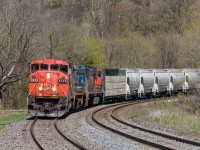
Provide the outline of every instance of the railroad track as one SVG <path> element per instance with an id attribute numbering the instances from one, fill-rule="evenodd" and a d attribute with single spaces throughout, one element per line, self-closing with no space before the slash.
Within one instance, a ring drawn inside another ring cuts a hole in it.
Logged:
<path id="1" fill-rule="evenodd" d="M 58 125 L 58 119 L 55 119 L 54 122 L 54 126 L 57 131 L 64 139 L 72 144 L 72 145 L 81 150 L 87 150 L 87 148 L 86 148 L 80 144 L 76 141 L 66 136 L 61 130 Z M 36 144 L 39 148 L 39 149 L 44 150 L 46 150 L 46 148 L 44 148 L 44 147 L 41 143 L 36 137 L 35 131 L 34 133 L 35 128 L 34 128 L 39 119 L 37 118 L 32 122 L 30 131 L 33 139 Z"/>
<path id="2" fill-rule="evenodd" d="M 56 119 L 54 123 L 56 129 L 60 134 L 61 135 L 62 135 L 64 139 L 65 139 L 72 144 L 78 148 L 82 150 L 89 150 L 86 148 L 82 145 L 74 140 L 69 138 L 66 136 L 65 135 L 59 128 L 58 125 L 58 119 Z"/>
<path id="3" fill-rule="evenodd" d="M 112 118 L 121 123 L 132 128 L 139 129 L 139 130 L 147 132 L 153 134 L 167 138 L 181 142 L 197 146 L 200 146 L 200 143 L 198 142 L 189 140 L 174 136 L 167 134 L 166 134 L 152 130 L 139 126 L 131 124 L 122 120 L 118 117 L 117 118 L 116 111 L 123 108 L 128 106 L 130 105 L 125 105 L 123 106 L 118 107 L 113 110 L 112 109 L 111 116 Z"/>
<path id="4" fill-rule="evenodd" d="M 116 116 L 114 112 L 120 109 L 121 108 L 131 105 L 134 105 L 140 103 L 149 102 L 149 100 L 144 100 L 146 101 L 142 101 L 138 102 L 139 101 L 114 105 L 102 108 L 93 112 L 92 116 L 92 120 L 100 126 L 114 133 L 122 136 L 132 140 L 137 141 L 144 144 L 160 149 L 173 150 L 178 148 L 179 149 L 181 148 L 176 146 L 180 145 L 181 146 L 185 144 L 188 146 L 187 144 L 191 145 L 191 146 L 195 145 L 196 146 L 200 146 L 200 143 L 193 141 L 191 141 L 177 137 L 154 131 L 137 126 L 134 126 L 125 122 L 124 122 L 118 118 Z M 110 108 L 111 110 L 110 117 L 122 125 L 126 127 L 133 128 L 131 129 L 138 130 L 133 134 L 131 134 L 123 131 L 118 128 L 114 128 L 110 126 L 106 123 L 106 124 L 101 121 L 97 118 L 100 116 L 105 116 L 105 114 L 106 111 L 107 113 Z M 155 142 L 150 140 L 144 136 L 138 136 L 141 134 L 145 135 L 146 133 L 150 134 L 151 137 L 155 139 L 161 139 L 159 138 L 165 139 L 169 141 L 169 139 L 171 143 L 165 144 L 163 144 L 163 142 L 164 141 L 160 140 L 162 142 Z M 103 114 L 104 114 L 104 115 L 100 115 Z"/>
<path id="5" fill-rule="evenodd" d="M 38 118 L 36 118 L 31 125 L 31 129 L 30 129 L 32 137 L 36 144 L 41 150 L 45 150 L 45 149 L 36 137 L 35 132 L 34 134 L 34 129 L 35 125 L 38 120 Z"/>

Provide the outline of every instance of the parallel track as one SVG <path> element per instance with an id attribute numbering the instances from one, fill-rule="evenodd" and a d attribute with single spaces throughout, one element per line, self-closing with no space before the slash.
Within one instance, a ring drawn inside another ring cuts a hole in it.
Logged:
<path id="1" fill-rule="evenodd" d="M 128 123 L 123 121 L 124 120 L 119 119 L 115 113 L 118 110 L 123 108 L 124 107 L 128 106 L 129 105 L 125 105 L 114 109 L 111 114 L 111 117 L 115 120 L 125 125 L 133 128 L 138 129 L 142 131 L 143 131 L 153 134 L 164 137 L 170 139 L 175 140 L 180 142 L 185 143 L 196 146 L 200 146 L 200 143 L 198 142 L 185 139 L 178 137 L 177 137 L 170 135 L 159 132 L 152 130 L 139 126 Z"/>
<path id="2" fill-rule="evenodd" d="M 120 135 L 132 140 L 137 141 L 144 144 L 160 149 L 169 150 L 176 150 L 173 148 L 171 148 L 167 146 L 159 144 L 160 143 L 156 143 L 143 139 L 133 135 L 130 135 L 126 133 L 120 131 L 116 129 L 114 129 L 106 125 L 105 125 L 98 120 L 96 116 L 98 112 L 102 111 L 102 110 L 116 106 L 121 105 L 120 107 L 124 107 L 130 105 L 130 104 L 132 105 L 140 103 L 149 102 L 149 100 L 145 100 L 147 101 L 134 102 L 125 104 L 119 104 L 106 107 L 100 109 L 96 111 L 92 114 L 92 120 L 100 126 L 106 129 L 111 131 L 112 132 Z M 199 143 L 193 141 L 189 141 L 185 139 L 177 138 L 174 137 L 172 138 L 171 139 L 172 135 L 171 137 L 167 135 L 163 136 L 164 137 L 170 139 L 179 141 L 184 143 L 188 143 L 192 145 L 199 146 Z M 155 134 L 157 133 L 155 131 L 154 134 L 152 130 L 152 133 L 153 134 L 157 135 Z M 158 135 L 161 136 L 162 136 L 162 134 L 156 134 Z M 113 115 L 112 113 L 112 117 L 116 117 Z M 147 132 L 148 131 L 142 130 L 143 131 Z M 148 132 L 150 133 L 151 133 L 151 132 Z"/>

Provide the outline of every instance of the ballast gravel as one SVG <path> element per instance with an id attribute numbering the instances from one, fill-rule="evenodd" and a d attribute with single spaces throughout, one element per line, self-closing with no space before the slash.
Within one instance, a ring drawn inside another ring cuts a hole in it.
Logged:
<path id="1" fill-rule="evenodd" d="M 87 115 L 88 115 L 95 110 L 99 109 L 106 106 L 100 106 L 89 109 L 73 114 L 72 114 L 62 121 L 61 125 L 64 133 L 67 135 L 72 137 L 78 141 L 83 145 L 89 149 L 102 150 L 100 149 L 107 150 L 130 150 L 149 149 L 147 147 L 142 144 L 135 142 L 131 142 L 128 140 L 113 133 L 106 132 L 105 130 L 98 128 L 95 127 L 95 125 L 91 124 L 86 121 Z"/>
<path id="2" fill-rule="evenodd" d="M 125 125 L 122 124 L 114 120 L 110 117 L 110 114 L 112 109 L 107 109 L 107 111 L 104 111 L 104 115 L 103 113 L 100 118 L 101 122 L 107 126 L 114 128 L 118 130 L 120 130 L 131 135 L 133 135 L 141 138 L 146 139 L 149 141 L 151 141 L 157 143 L 163 143 L 161 144 L 177 149 L 175 148 L 181 149 L 185 149 L 200 150 L 200 147 L 187 144 L 176 141 L 161 137 L 162 136 L 157 136 L 143 131 L 137 130 L 139 129 L 134 129 Z M 123 118 L 123 115 L 126 111 L 127 112 L 131 110 L 130 108 L 132 107 L 125 107 L 124 106 L 123 111 L 118 111 L 120 118 Z M 127 122 L 127 120 L 125 119 L 121 119 L 123 120 Z M 125 116 L 127 117 L 127 115 L 124 115 Z M 172 146 L 173 144 L 174 146 L 174 147 Z"/>
<path id="3" fill-rule="evenodd" d="M 29 133 L 30 124 L 31 120 L 23 120 L 21 121 L 7 125 L 6 126 L 4 131 L 0 135 L 0 150 L 34 150 L 38 150 L 37 146 L 34 143 L 31 138 L 31 135 Z"/>
<path id="4" fill-rule="evenodd" d="M 134 145 L 133 142 L 129 142 L 129 141 L 119 136 L 105 132 L 104 130 L 100 129 L 94 127 L 86 121 L 86 116 L 96 109 L 102 108 L 106 106 L 101 105 L 74 113 L 68 116 L 64 119 L 59 121 L 59 128 L 69 137 L 80 143 L 82 145 L 89 149 L 100 150 L 100 149 L 105 150 L 112 150 L 114 149 L 119 150 L 123 149 L 124 150 L 136 150 L 143 149 L 140 143 L 138 145 Z M 24 120 L 14 123 L 7 125 L 4 132 L 0 134 L 0 150 L 37 150 L 39 149 L 33 140 L 30 133 L 30 127 L 33 119 L 28 120 L 24 119 Z M 69 144 L 65 143 L 58 133 L 55 132 L 51 122 L 50 125 L 48 120 L 46 123 L 44 119 L 44 124 L 39 123 L 38 126 L 36 123 L 36 128 L 41 128 L 40 130 L 36 129 L 37 138 L 42 139 L 42 143 L 44 143 L 47 149 L 77 149 Z M 47 146 L 49 142 L 48 140 L 50 140 L 52 143 Z M 45 126 L 46 130 L 42 130 Z M 48 139 L 46 142 L 45 139 Z M 57 139 L 58 141 L 53 140 Z"/>
<path id="5" fill-rule="evenodd" d="M 188 135 L 182 135 L 182 134 L 177 132 L 177 130 L 162 128 L 161 128 L 150 123 L 144 122 L 146 121 L 141 121 L 139 124 L 134 122 L 133 121 L 131 117 L 133 112 L 134 111 L 132 110 L 137 108 L 137 104 L 136 106 L 132 105 L 129 106 L 124 108 L 121 108 L 123 109 L 117 111 L 117 116 L 122 120 L 128 123 L 142 127 L 147 127 L 145 128 L 151 129 L 155 131 L 170 135 L 175 136 L 186 139 L 191 140 L 198 142 L 200 142 L 200 134 L 194 134 L 196 135 L 190 134 L 192 135 L 186 134 Z M 141 104 L 139 105 L 143 105 L 145 104 Z"/>
<path id="6" fill-rule="evenodd" d="M 128 150 L 151 149 L 155 149 L 153 148 L 134 141 L 129 140 L 123 137 L 117 135 L 98 126 L 98 125 L 87 120 L 88 116 L 94 111 L 104 107 L 108 105 L 101 105 L 87 109 L 71 114 L 65 118 L 59 121 L 59 127 L 67 137 L 71 138 L 78 142 L 82 145 L 89 149 L 100 150 Z M 38 150 L 39 148 L 37 147 L 30 134 L 30 127 L 32 120 L 23 120 L 12 124 L 6 125 L 5 131 L 2 133 L 0 133 L 0 150 Z M 71 145 L 64 141 L 57 132 L 53 131 L 54 129 L 51 123 L 47 123 L 44 119 L 44 124 L 40 122 L 37 126 L 37 128 L 41 127 L 41 128 L 45 126 L 46 130 L 41 129 L 35 132 L 42 135 L 38 135 L 39 138 L 43 140 L 43 144 L 47 144 L 47 149 L 76 149 Z M 110 117 L 107 117 L 107 119 L 102 119 L 102 121 L 111 126 L 115 126 L 116 127 L 118 123 L 112 121 L 106 120 Z M 48 148 L 48 140 L 52 141 Z M 45 131 L 47 134 L 42 133 Z M 46 139 L 45 135 L 48 137 Z"/>

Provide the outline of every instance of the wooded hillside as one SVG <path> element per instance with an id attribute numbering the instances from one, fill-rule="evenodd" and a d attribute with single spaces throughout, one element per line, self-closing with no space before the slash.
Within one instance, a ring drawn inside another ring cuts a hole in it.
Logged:
<path id="1" fill-rule="evenodd" d="M 53 51 L 53 57 L 63 59 L 75 63 L 94 66 L 100 66 L 110 68 L 117 68 L 121 67 L 132 68 L 194 68 L 200 66 L 200 40 L 199 36 L 200 32 L 200 1 L 196 0 L 100 0 L 7 0 L 0 0 L 0 91 L 3 91 L 3 108 L 21 108 L 26 106 L 27 84 L 28 62 L 33 59 L 38 58 L 49 58 L 51 48 Z"/>

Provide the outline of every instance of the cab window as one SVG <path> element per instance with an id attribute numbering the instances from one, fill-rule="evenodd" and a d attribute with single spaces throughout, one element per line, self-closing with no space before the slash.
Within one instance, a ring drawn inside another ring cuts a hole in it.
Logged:
<path id="1" fill-rule="evenodd" d="M 98 71 L 97 77 L 101 77 L 101 71 Z"/>
<path id="2" fill-rule="evenodd" d="M 33 73 L 39 70 L 39 64 L 32 64 L 31 67 L 31 72 Z"/>
<path id="3" fill-rule="evenodd" d="M 68 73 L 68 66 L 66 65 L 60 65 L 60 71 L 66 74 Z"/>
<path id="4" fill-rule="evenodd" d="M 52 64 L 50 67 L 51 70 L 58 70 L 59 68 L 58 64 Z"/>
<path id="5" fill-rule="evenodd" d="M 41 64 L 40 67 L 41 70 L 48 70 L 48 64 Z"/>

